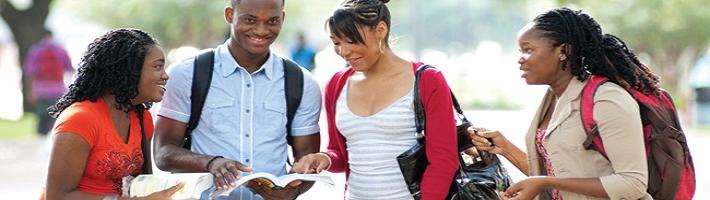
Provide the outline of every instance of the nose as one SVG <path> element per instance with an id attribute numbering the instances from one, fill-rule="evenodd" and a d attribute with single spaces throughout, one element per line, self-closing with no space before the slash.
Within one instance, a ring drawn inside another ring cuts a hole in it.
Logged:
<path id="1" fill-rule="evenodd" d="M 524 56 L 525 55 L 521 54 L 519 60 L 518 58 L 518 63 L 521 64 L 522 64 L 526 61 Z"/>
<path id="2" fill-rule="evenodd" d="M 255 28 L 254 29 L 254 33 L 260 36 L 262 36 L 267 35 L 269 31 L 268 32 L 267 25 L 264 23 L 257 23 Z"/>
<path id="3" fill-rule="evenodd" d="M 345 57 L 351 52 L 348 47 L 345 46 L 347 45 L 341 45 L 338 47 L 336 47 L 336 53 L 342 57 Z"/>
<path id="4" fill-rule="evenodd" d="M 167 82 L 168 78 L 169 80 L 169 76 L 164 70 L 161 76 L 161 79 L 165 82 Z"/>

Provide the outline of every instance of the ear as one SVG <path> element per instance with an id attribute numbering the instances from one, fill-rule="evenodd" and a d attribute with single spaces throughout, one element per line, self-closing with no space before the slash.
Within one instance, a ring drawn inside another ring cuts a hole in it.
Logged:
<path id="1" fill-rule="evenodd" d="M 568 50 L 568 45 L 565 43 L 564 43 L 560 45 L 559 50 L 559 60 L 562 61 L 566 60 L 568 55 L 569 55 Z"/>
<path id="2" fill-rule="evenodd" d="M 286 17 L 286 15 L 285 11 L 282 11 L 281 24 L 284 24 Z"/>
<path id="3" fill-rule="evenodd" d="M 375 28 L 375 30 L 377 34 L 378 38 L 383 39 L 384 39 L 387 34 L 389 31 L 389 29 L 384 21 L 380 21 Z"/>
<path id="4" fill-rule="evenodd" d="M 233 22 L 234 10 L 231 6 L 226 6 L 224 10 L 224 15 L 226 22 L 228 22 L 230 24 Z"/>

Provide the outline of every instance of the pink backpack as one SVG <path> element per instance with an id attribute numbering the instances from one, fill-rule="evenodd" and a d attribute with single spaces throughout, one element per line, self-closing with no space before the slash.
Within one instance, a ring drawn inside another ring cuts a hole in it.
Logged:
<path id="1" fill-rule="evenodd" d="M 695 191 L 695 174 L 693 162 L 688 147 L 685 135 L 682 131 L 673 102 L 668 93 L 662 89 L 659 96 L 645 94 L 635 89 L 627 90 L 638 103 L 640 109 L 649 171 L 647 192 L 657 199 L 663 200 L 667 199 L 686 200 L 692 199 Z M 599 86 L 608 81 L 607 77 L 592 75 L 588 80 L 582 92 L 581 107 L 581 116 L 583 125 L 588 137 L 583 144 L 586 149 L 592 149 L 600 152 L 605 157 L 607 156 L 595 122 L 593 118 L 594 96 Z"/>

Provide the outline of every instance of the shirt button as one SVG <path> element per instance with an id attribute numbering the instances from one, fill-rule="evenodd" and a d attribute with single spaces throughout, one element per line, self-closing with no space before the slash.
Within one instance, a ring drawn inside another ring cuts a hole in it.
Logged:
<path id="1" fill-rule="evenodd" d="M 252 85 L 250 84 L 246 84 L 246 87 L 250 87 Z"/>
<path id="2" fill-rule="evenodd" d="M 246 109 L 246 113 L 249 113 L 251 111 L 248 109 Z"/>
<path id="3" fill-rule="evenodd" d="M 249 161 L 250 163 L 250 159 L 249 159 L 244 160 L 248 163 Z"/>
<path id="4" fill-rule="evenodd" d="M 247 134 L 246 133 L 245 137 L 249 137 L 251 135 Z"/>

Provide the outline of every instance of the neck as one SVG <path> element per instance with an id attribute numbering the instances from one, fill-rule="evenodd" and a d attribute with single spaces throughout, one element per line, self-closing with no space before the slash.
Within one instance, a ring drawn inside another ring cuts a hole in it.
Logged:
<path id="1" fill-rule="evenodd" d="M 562 76 L 561 77 L 561 78 L 555 80 L 551 83 L 549 85 L 551 88 L 556 98 L 558 98 L 563 94 L 573 77 L 571 74 L 566 74 Z"/>
<path id="2" fill-rule="evenodd" d="M 382 77 L 386 77 L 395 74 L 399 73 L 403 70 L 412 70 L 408 68 L 399 67 L 402 66 L 409 66 L 408 64 L 409 62 L 399 57 L 393 53 L 390 49 L 386 49 L 381 55 L 377 61 L 366 71 L 362 72 L 365 77 L 369 78 Z"/>
<path id="3" fill-rule="evenodd" d="M 268 51 L 262 54 L 252 54 L 241 48 L 236 45 L 229 45 L 228 49 L 229 49 L 230 53 L 237 63 L 244 68 L 250 73 L 258 70 L 266 61 L 269 57 L 270 51 Z"/>
<path id="4" fill-rule="evenodd" d="M 116 107 L 115 95 L 109 94 L 102 96 L 103 99 L 108 109 L 109 113 L 112 117 L 113 118 L 119 117 L 123 117 L 128 118 L 128 113 L 121 110 Z"/>

